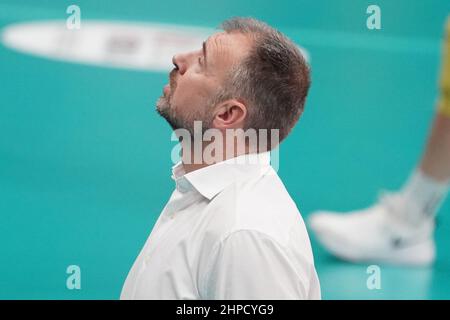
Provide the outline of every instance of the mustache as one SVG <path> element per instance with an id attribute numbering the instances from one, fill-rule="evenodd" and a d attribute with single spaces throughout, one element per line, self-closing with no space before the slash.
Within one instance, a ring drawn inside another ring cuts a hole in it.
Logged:
<path id="1" fill-rule="evenodd" d="M 175 79 L 177 71 L 174 67 L 174 70 L 173 68 L 169 75 L 169 85 L 171 89 L 172 92 L 176 87 L 176 81 Z"/>

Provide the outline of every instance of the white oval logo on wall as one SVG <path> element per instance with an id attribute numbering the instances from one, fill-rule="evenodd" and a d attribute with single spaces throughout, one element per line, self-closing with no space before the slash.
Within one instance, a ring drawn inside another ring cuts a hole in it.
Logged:
<path id="1" fill-rule="evenodd" d="M 172 56 L 177 53 L 198 50 L 205 39 L 216 30 L 189 26 L 129 22 L 84 20 L 82 28 L 74 30 L 67 29 L 65 20 L 56 20 L 13 24 L 4 29 L 2 35 L 2 42 L 8 47 L 18 51 L 52 59 L 92 65 L 161 72 L 167 72 L 173 68 L 171 60 Z M 300 49 L 308 61 L 308 55 L 304 49 Z"/>
<path id="2" fill-rule="evenodd" d="M 6 46 L 19 51 L 53 59 L 102 66 L 144 70 L 161 71 L 165 72 L 172 69 L 171 57 L 176 53 L 200 49 L 201 43 L 214 31 L 209 29 L 181 26 L 122 22 L 92 21 L 84 20 L 82 29 L 72 30 L 66 28 L 66 21 L 61 21 L 48 21 L 17 24 L 11 25 L 4 29 L 2 41 Z"/>

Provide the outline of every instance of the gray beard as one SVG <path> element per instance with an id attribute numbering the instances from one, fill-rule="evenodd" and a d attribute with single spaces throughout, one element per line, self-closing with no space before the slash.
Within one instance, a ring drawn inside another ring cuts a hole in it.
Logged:
<path id="1" fill-rule="evenodd" d="M 157 102 L 156 109 L 156 110 L 160 116 L 164 118 L 166 120 L 173 130 L 178 130 L 176 129 L 184 128 L 183 124 L 173 115 L 171 111 L 171 107 L 169 101 L 164 97 L 160 97 Z"/>
<path id="2" fill-rule="evenodd" d="M 170 103 L 170 99 L 163 96 L 158 99 L 156 106 L 156 110 L 158 114 L 166 120 L 173 130 L 181 129 L 185 129 L 189 131 L 193 137 L 194 133 L 194 121 L 202 121 L 202 129 L 203 135 L 206 130 L 212 127 L 212 119 L 210 114 L 207 119 L 207 115 L 199 113 L 191 115 L 189 118 L 185 118 L 178 115 L 173 111 L 173 107 Z"/>

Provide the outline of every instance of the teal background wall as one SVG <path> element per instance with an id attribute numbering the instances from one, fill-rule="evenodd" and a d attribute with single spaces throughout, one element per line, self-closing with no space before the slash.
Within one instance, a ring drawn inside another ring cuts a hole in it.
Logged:
<path id="1" fill-rule="evenodd" d="M 171 129 L 154 111 L 155 102 L 167 80 L 167 74 L 96 67 L 49 60 L 13 51 L 0 44 L 0 299 L 117 299 L 128 271 L 174 187 L 170 175 Z M 313 83 L 304 115 L 280 151 L 280 175 L 304 216 L 317 209 L 350 210 L 368 205 L 374 201 L 379 189 L 395 189 L 401 186 L 421 154 L 434 111 L 441 44 L 445 19 L 450 10 L 450 1 L 391 0 L 239 1 L 100 1 L 86 0 L 70 1 L 0 0 L 0 29 L 11 23 L 50 19 L 66 19 L 67 5 L 76 4 L 82 9 L 82 19 L 100 19 L 155 22 L 213 27 L 230 16 L 253 16 L 275 26 L 307 49 L 311 55 Z M 429 269 L 408 269 L 382 266 L 382 290 L 367 290 L 367 265 L 352 265 L 334 259 L 325 253 L 312 238 L 324 299 L 450 299 L 450 201 L 446 200 L 440 214 L 437 232 L 438 258 L 436 265 Z M 373 31 L 366 29 L 366 9 L 369 4 L 378 4 L 382 11 L 382 30 Z M 68 290 L 66 268 L 71 264 L 79 265 L 82 273 L 82 290 Z"/>

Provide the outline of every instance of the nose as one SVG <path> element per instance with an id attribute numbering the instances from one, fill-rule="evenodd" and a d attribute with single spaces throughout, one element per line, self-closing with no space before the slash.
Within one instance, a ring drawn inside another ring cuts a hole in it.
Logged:
<path id="1" fill-rule="evenodd" d="M 172 57 L 172 62 L 178 71 L 180 75 L 182 75 L 188 70 L 190 66 L 194 65 L 196 60 L 196 56 L 198 56 L 199 52 L 197 51 L 193 51 L 191 52 L 176 54 Z"/>
<path id="2" fill-rule="evenodd" d="M 186 55 L 184 54 L 177 54 L 172 57 L 172 62 L 173 64 L 180 74 L 181 75 L 182 75 L 186 72 L 187 68 L 187 62 Z"/>

